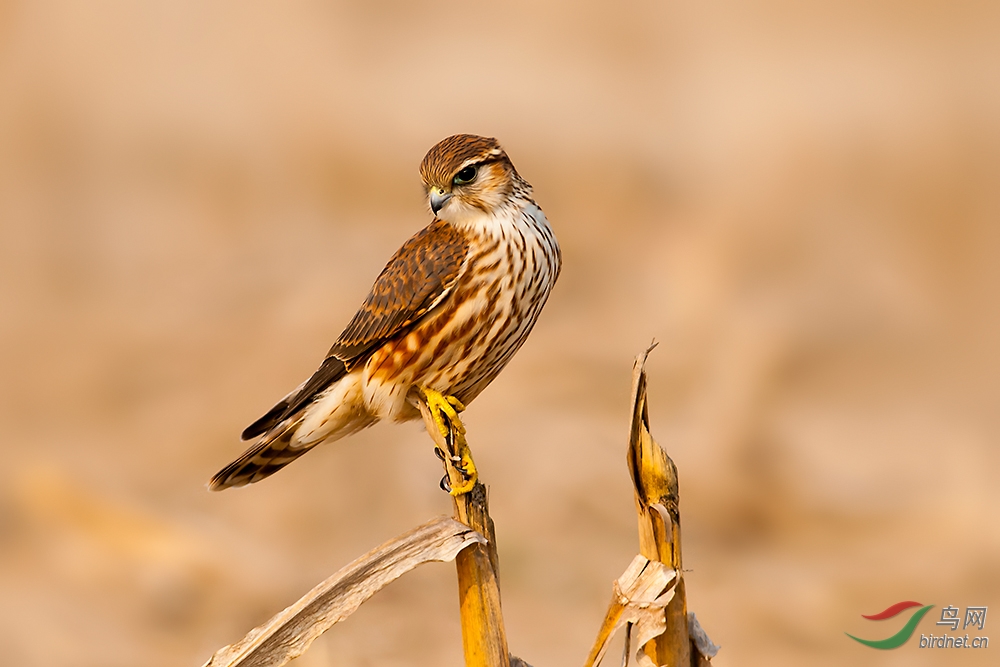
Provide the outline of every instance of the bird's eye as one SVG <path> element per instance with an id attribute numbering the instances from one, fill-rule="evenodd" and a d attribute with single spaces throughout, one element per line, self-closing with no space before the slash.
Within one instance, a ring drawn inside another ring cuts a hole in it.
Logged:
<path id="1" fill-rule="evenodd" d="M 463 185 L 472 182 L 477 177 L 477 167 L 473 165 L 464 168 L 457 173 L 453 180 L 454 185 Z"/>

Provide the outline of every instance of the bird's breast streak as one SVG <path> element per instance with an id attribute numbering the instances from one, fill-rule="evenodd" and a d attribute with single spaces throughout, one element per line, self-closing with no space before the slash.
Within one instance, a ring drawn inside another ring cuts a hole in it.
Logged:
<path id="1" fill-rule="evenodd" d="M 533 326 L 557 274 L 558 249 L 545 247 L 552 235 L 536 227 L 547 226 L 541 211 L 534 209 L 504 223 L 510 228 L 502 235 L 484 235 L 471 241 L 469 261 L 448 296 L 407 335 L 385 344 L 371 356 L 365 368 L 365 400 L 370 411 L 380 418 L 403 420 L 415 417 L 415 411 L 406 402 L 406 395 L 411 385 L 425 386 L 468 402 L 492 381 L 521 345 Z M 536 211 L 542 220 L 531 216 Z"/>

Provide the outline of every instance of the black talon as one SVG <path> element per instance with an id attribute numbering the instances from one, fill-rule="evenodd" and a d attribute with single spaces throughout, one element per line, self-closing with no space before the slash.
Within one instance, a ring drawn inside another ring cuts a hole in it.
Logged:
<path id="1" fill-rule="evenodd" d="M 449 481 L 448 475 L 444 475 L 440 481 L 439 485 L 442 490 L 450 494 L 451 488 Z"/>
<path id="2" fill-rule="evenodd" d="M 435 456 L 441 461 L 444 462 L 446 458 L 445 452 L 439 447 L 435 447 L 434 452 Z"/>

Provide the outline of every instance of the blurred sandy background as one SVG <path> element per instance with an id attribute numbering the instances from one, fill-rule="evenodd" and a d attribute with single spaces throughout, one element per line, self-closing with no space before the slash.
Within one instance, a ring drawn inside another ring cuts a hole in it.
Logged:
<path id="1" fill-rule="evenodd" d="M 35 2 L 0 1 L 0 448 L 0 654 L 8 665 L 90 667 L 197 665 L 362 552 L 451 506 L 436 486 L 441 470 L 420 424 L 380 427 L 307 457 L 262 484 L 217 495 L 204 490 L 209 476 L 243 450 L 238 432 L 313 370 L 394 249 L 429 220 L 415 169 L 427 148 L 447 134 L 469 132 L 499 136 L 551 219 L 565 251 L 562 279 L 527 345 L 466 416 L 498 526 L 506 617 L 512 650 L 539 667 L 582 664 L 617 578 L 637 550 L 631 492 L 624 461 L 630 360 L 654 337 L 662 343 L 649 360 L 652 427 L 680 467 L 689 605 L 722 648 L 717 665 L 996 665 L 996 647 L 984 651 L 872 650 L 853 643 L 842 632 L 879 639 L 899 628 L 860 619 L 903 599 L 944 606 L 992 605 L 984 633 L 1000 644 L 999 303 L 1000 271 L 1000 5 L 984 2 L 568 2 L 469 3 L 364 1 L 323 3 Z M 317 643 L 297 665 L 459 665 L 461 657 L 453 566 L 432 564 L 394 584 Z M 380 472 L 393 488 L 376 490 Z"/>

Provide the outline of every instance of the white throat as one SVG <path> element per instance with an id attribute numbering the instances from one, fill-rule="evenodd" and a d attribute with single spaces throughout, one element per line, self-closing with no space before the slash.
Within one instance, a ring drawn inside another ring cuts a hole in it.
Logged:
<path id="1" fill-rule="evenodd" d="M 513 227 L 522 224 L 525 214 L 539 223 L 548 226 L 544 215 L 534 202 L 529 199 L 514 198 L 488 212 L 478 208 L 466 205 L 454 199 L 439 211 L 438 217 L 460 229 L 479 236 L 494 237 L 503 237 L 510 233 Z"/>

